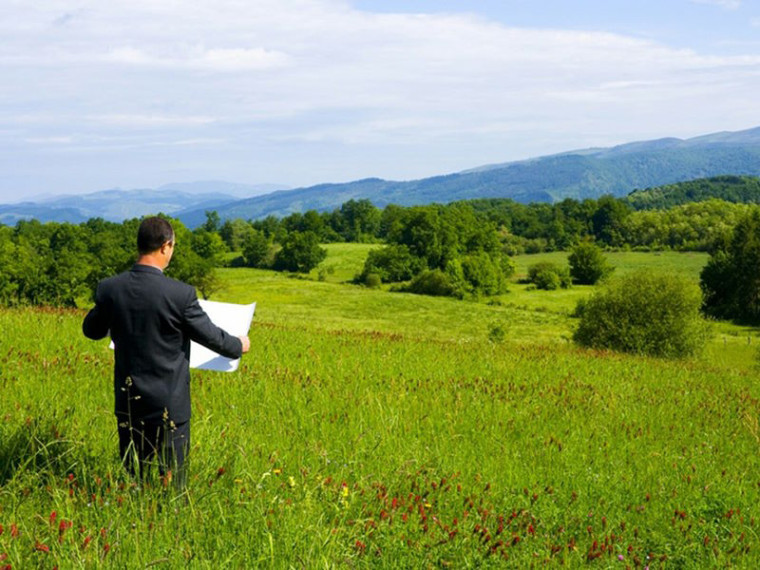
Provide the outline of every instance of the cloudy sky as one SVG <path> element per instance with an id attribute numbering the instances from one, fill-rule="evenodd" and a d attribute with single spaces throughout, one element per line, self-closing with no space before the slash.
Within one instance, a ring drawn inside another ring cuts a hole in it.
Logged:
<path id="1" fill-rule="evenodd" d="M 298 186 L 363 178 L 411 179 L 568 150 L 670 136 L 684 138 L 724 130 L 742 130 L 760 125 L 760 2 L 753 0 L 348 0 L 0 0 L 0 201 L 13 201 L 39 194 L 90 192 L 107 188 L 155 187 L 172 182 L 216 179 L 245 183 L 277 183 Z"/>

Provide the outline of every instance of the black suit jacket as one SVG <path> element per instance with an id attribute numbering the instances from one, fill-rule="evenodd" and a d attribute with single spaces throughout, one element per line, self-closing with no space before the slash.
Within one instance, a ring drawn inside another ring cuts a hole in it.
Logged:
<path id="1" fill-rule="evenodd" d="M 120 421 L 158 423 L 169 420 L 178 424 L 189 420 L 191 412 L 190 395 L 189 350 L 191 339 L 229 358 L 239 358 L 243 352 L 240 339 L 227 333 L 212 323 L 199 304 L 193 287 L 165 276 L 159 269 L 136 263 L 131 270 L 99 282 L 94 307 L 83 320 L 83 333 L 91 339 L 101 339 L 110 333 L 115 346 L 114 384 L 115 398 L 115 412 Z"/>

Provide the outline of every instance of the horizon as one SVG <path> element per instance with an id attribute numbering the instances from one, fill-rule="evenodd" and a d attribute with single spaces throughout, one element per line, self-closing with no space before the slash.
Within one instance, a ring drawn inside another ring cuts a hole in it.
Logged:
<path id="1" fill-rule="evenodd" d="M 570 6 L 558 0 L 528 1 L 400 0 L 258 0 L 243 6 L 203 3 L 181 9 L 116 2 L 106 6 L 47 1 L 9 7 L 0 59 L 7 86 L 0 98 L 0 203 L 28 201 L 40 195 L 87 194 L 111 188 L 156 188 L 169 184 L 216 180 L 252 185 L 277 184 L 296 188 L 370 178 L 409 180 L 576 150 L 670 137 L 685 139 L 718 132 L 747 130 L 760 124 L 753 101 L 760 85 L 760 7 L 741 0 L 679 0 L 666 4 L 646 0 L 633 7 L 624 2 L 583 1 Z"/>

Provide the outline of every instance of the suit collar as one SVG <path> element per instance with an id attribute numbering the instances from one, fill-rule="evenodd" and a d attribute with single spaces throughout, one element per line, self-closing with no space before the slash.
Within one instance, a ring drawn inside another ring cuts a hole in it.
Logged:
<path id="1" fill-rule="evenodd" d="M 131 271 L 138 272 L 143 272 L 156 274 L 163 275 L 163 271 L 155 267 L 136 263 L 132 266 Z"/>

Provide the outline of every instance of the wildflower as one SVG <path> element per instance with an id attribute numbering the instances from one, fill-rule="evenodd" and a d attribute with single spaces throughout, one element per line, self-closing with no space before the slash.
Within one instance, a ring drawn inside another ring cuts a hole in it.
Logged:
<path id="1" fill-rule="evenodd" d="M 37 551 L 48 553 L 50 550 L 49 546 L 39 542 L 36 542 L 34 549 Z"/>
<path id="2" fill-rule="evenodd" d="M 291 488 L 293 488 L 297 485 L 293 476 L 289 476 L 288 479 L 288 483 Z"/>
<path id="3" fill-rule="evenodd" d="M 14 523 L 12 523 L 10 529 L 12 539 L 13 538 L 17 538 L 19 535 L 19 531 L 17 525 Z"/>
<path id="4" fill-rule="evenodd" d="M 623 560 L 624 562 L 625 558 L 621 553 L 619 556 L 618 554 L 618 560 L 622 562 Z"/>
<path id="5" fill-rule="evenodd" d="M 55 524 L 57 517 L 57 513 L 56 511 L 52 511 L 49 518 L 49 522 L 51 526 L 55 525 Z"/>

